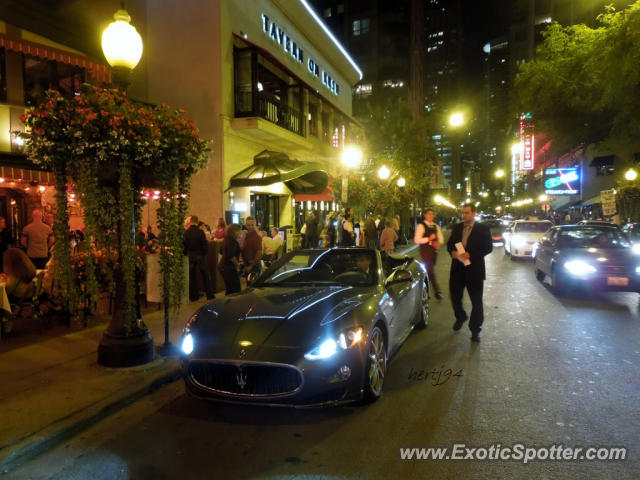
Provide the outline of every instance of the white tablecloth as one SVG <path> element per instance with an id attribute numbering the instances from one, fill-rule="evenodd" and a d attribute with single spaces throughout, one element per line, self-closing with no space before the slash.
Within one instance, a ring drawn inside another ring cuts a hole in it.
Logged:
<path id="1" fill-rule="evenodd" d="M 162 303 L 161 276 L 161 271 L 159 261 L 159 254 L 150 254 L 146 256 L 146 264 L 147 268 L 146 277 L 146 301 L 151 302 Z M 182 298 L 181 303 L 185 304 L 189 303 L 189 268 L 188 257 L 185 256 L 183 260 L 184 281 Z"/>

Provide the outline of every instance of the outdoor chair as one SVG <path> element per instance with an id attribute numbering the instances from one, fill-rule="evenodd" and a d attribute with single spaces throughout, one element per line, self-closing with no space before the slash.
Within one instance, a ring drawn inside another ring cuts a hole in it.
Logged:
<path id="1" fill-rule="evenodd" d="M 32 281 L 34 285 L 33 295 L 30 297 L 16 301 L 12 306 L 13 316 L 14 318 L 25 317 L 25 313 L 29 312 L 32 317 L 38 320 L 40 332 L 49 327 L 49 318 L 40 311 L 40 298 L 42 295 L 43 287 L 44 271 L 39 271 L 33 279 Z"/>

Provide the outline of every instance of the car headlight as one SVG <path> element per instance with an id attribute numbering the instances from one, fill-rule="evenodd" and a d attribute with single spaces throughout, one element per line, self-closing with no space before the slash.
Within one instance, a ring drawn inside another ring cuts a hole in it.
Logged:
<path id="1" fill-rule="evenodd" d="M 358 328 L 356 329 L 351 329 L 339 335 L 338 343 L 343 350 L 350 348 L 362 341 L 363 337 L 363 328 Z"/>
<path id="2" fill-rule="evenodd" d="M 574 260 L 572 261 L 565 262 L 564 266 L 571 274 L 578 275 L 584 275 L 591 274 L 596 272 L 596 268 L 586 262 L 579 260 Z"/>
<path id="3" fill-rule="evenodd" d="M 317 347 L 313 349 L 305 355 L 305 359 L 311 360 L 326 359 L 332 357 L 337 351 L 337 342 L 333 339 L 330 338 L 325 340 Z"/>
<path id="4" fill-rule="evenodd" d="M 304 357 L 308 360 L 318 360 L 332 358 L 340 349 L 345 350 L 349 349 L 362 342 L 364 337 L 363 328 L 357 328 L 355 329 L 350 329 L 339 334 L 337 341 L 332 338 L 325 339 L 316 347 L 307 353 Z"/>
<path id="5" fill-rule="evenodd" d="M 523 237 L 519 235 L 514 235 L 511 239 L 511 244 L 516 248 L 521 248 L 526 245 L 526 239 Z"/>
<path id="6" fill-rule="evenodd" d="M 636 266 L 635 272 L 638 274 L 640 274 L 640 266 L 638 266 L 637 268 Z"/>
<path id="7" fill-rule="evenodd" d="M 640 254 L 640 243 L 634 243 L 632 246 L 632 252 L 636 254 Z"/>
<path id="8" fill-rule="evenodd" d="M 189 355 L 193 352 L 194 348 L 194 342 L 193 337 L 191 333 L 186 333 L 183 337 L 181 345 L 181 350 L 184 354 Z"/>

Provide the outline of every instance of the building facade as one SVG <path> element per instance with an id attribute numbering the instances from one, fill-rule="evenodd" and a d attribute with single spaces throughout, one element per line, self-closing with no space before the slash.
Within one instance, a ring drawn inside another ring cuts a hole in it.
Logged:
<path id="1" fill-rule="evenodd" d="M 337 208 L 328 186 L 330 179 L 341 174 L 339 159 L 344 145 L 357 139 L 357 123 L 351 119 L 352 87 L 362 76 L 360 69 L 304 0 L 208 1 L 189 0 L 161 2 L 136 0 L 126 3 L 133 23 L 142 37 L 144 46 L 141 62 L 132 73 L 129 95 L 137 100 L 185 109 L 198 126 L 202 137 L 212 141 L 209 164 L 193 178 L 189 211 L 213 227 L 217 218 L 238 221 L 249 215 L 255 216 L 263 228 L 293 224 L 295 216 L 303 217 L 308 209 L 329 211 Z M 73 61 L 54 60 L 55 64 L 35 65 L 43 79 L 30 74 L 31 55 L 2 45 L 2 122 L 15 121 L 41 89 L 51 88 L 77 88 L 84 81 L 104 80 L 109 71 L 95 43 L 121 3 L 109 0 L 97 1 L 85 10 L 71 9 L 68 1 L 53 7 L 37 0 L 28 0 L 0 10 L 7 29 L 7 42 L 31 37 L 35 52 L 42 52 L 44 46 L 68 52 Z M 144 209 L 143 223 L 155 224 L 154 200 Z M 19 147 L 3 138 L 0 149 L 14 151 L 20 161 Z M 35 58 L 42 60 L 43 54 L 34 53 Z M 28 8 L 37 13 L 26 15 Z M 68 42 L 60 45 L 58 38 Z"/>

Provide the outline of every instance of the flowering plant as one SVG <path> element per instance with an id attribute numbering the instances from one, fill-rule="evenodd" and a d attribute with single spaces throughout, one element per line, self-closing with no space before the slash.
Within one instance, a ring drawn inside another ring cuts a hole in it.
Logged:
<path id="1" fill-rule="evenodd" d="M 158 188 L 163 191 L 158 217 L 164 256 L 161 262 L 166 300 L 171 296 L 174 306 L 178 306 L 182 287 L 182 226 L 179 216 L 186 213 L 190 177 L 206 163 L 207 142 L 200 138 L 195 123 L 186 119 L 184 110 L 173 111 L 166 105 L 156 106 L 144 105 L 131 101 L 123 91 L 86 85 L 80 95 L 68 98 L 53 90 L 47 91 L 45 100 L 21 117 L 27 128 L 17 134 L 24 139 L 25 150 L 30 160 L 51 170 L 55 177 L 57 212 L 54 226 L 55 242 L 56 279 L 71 305 L 77 304 L 78 289 L 71 271 L 72 262 L 69 247 L 67 185 L 72 183 L 84 208 L 86 236 L 92 239 L 96 249 L 116 259 L 113 270 L 117 305 L 111 327 L 112 333 L 129 333 L 138 328 L 135 304 L 137 287 L 135 271 L 136 267 L 135 230 L 140 228 L 141 210 L 144 201 L 138 193 L 144 186 Z M 83 242 L 86 257 L 85 271 L 88 293 L 97 297 L 98 285 L 96 278 L 97 258 L 90 242 Z"/>

